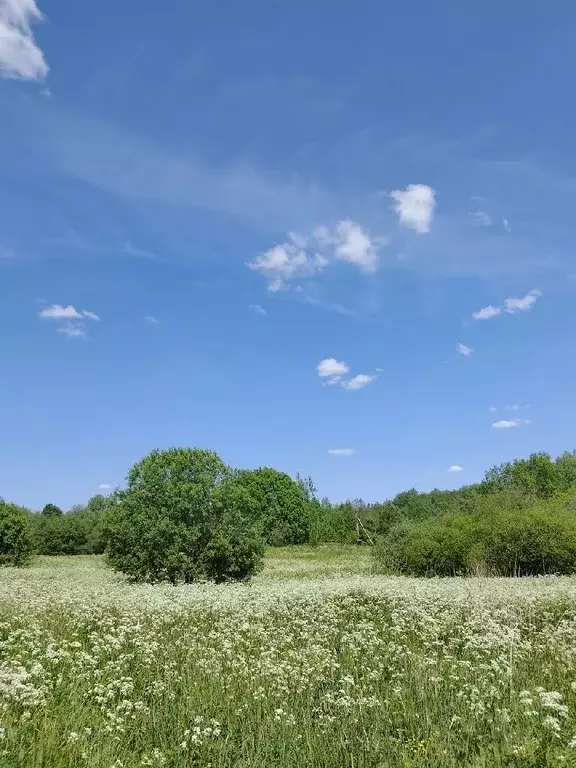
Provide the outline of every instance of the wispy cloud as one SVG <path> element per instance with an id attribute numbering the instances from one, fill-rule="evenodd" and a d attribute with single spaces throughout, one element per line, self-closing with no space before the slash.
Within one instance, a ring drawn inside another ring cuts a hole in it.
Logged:
<path id="1" fill-rule="evenodd" d="M 506 429 L 515 428 L 530 423 L 527 419 L 518 418 L 517 419 L 507 420 L 500 420 L 493 423 L 492 426 L 493 429 Z"/>
<path id="2" fill-rule="evenodd" d="M 268 280 L 268 290 L 273 293 L 286 289 L 290 281 L 296 278 L 307 277 L 314 275 L 323 270 L 328 265 L 328 261 L 318 253 L 311 255 L 296 241 L 294 235 L 289 235 L 289 240 L 282 244 L 275 246 L 259 256 L 253 261 L 248 263 L 249 268 L 262 274 Z"/>
<path id="3" fill-rule="evenodd" d="M 496 307 L 492 305 L 489 305 L 471 314 L 474 320 L 487 320 L 500 315 L 502 311 L 499 307 Z"/>
<path id="4" fill-rule="evenodd" d="M 486 211 L 482 210 L 477 210 L 471 214 L 476 224 L 481 227 L 489 227 L 493 224 L 493 220 L 491 216 Z"/>
<path id="5" fill-rule="evenodd" d="M 102 483 L 98 485 L 98 489 L 103 490 L 108 490 L 112 489 L 112 485 L 111 485 L 107 483 Z"/>
<path id="6" fill-rule="evenodd" d="M 144 317 L 144 319 L 145 321 L 151 324 L 158 324 L 159 320 L 155 317 L 150 315 L 148 315 Z"/>
<path id="7" fill-rule="evenodd" d="M 467 357 L 472 355 L 474 351 L 473 348 L 461 343 L 457 343 L 457 350 L 460 355 Z"/>
<path id="8" fill-rule="evenodd" d="M 504 311 L 511 314 L 522 312 L 530 311 L 538 299 L 542 294 L 540 290 L 534 289 L 527 293 L 523 298 L 506 298 L 504 304 Z"/>
<path id="9" fill-rule="evenodd" d="M 464 471 L 463 467 L 459 465 L 452 465 L 448 468 L 447 472 L 452 473 L 458 473 Z"/>
<path id="10" fill-rule="evenodd" d="M 0 0 L 0 76 L 6 78 L 28 80 L 41 80 L 48 74 L 48 67 L 44 59 L 42 52 L 36 44 L 32 33 L 31 24 L 42 19 L 42 15 L 34 0 Z"/>
<path id="11" fill-rule="evenodd" d="M 374 381 L 376 377 L 375 375 L 359 374 L 348 380 L 342 381 L 342 386 L 346 389 L 351 390 L 355 390 L 360 389 L 366 386 Z"/>
<path id="12" fill-rule="evenodd" d="M 430 231 L 436 205 L 435 196 L 435 190 L 424 184 L 410 184 L 403 190 L 395 190 L 390 193 L 390 197 L 395 201 L 393 207 L 399 218 L 400 224 L 414 230 L 420 235 Z"/>
<path id="13" fill-rule="evenodd" d="M 60 327 L 56 329 L 58 333 L 61 333 L 69 338 L 73 338 L 78 339 L 87 337 L 87 333 L 84 327 L 77 325 L 68 324 Z"/>
<path id="14" fill-rule="evenodd" d="M 248 308 L 252 313 L 263 316 L 267 316 L 269 314 L 268 313 L 261 305 L 257 304 L 253 304 L 248 306 Z"/>
<path id="15" fill-rule="evenodd" d="M 47 320 L 54 320 L 65 323 L 57 328 L 57 332 L 69 337 L 78 339 L 88 337 L 83 320 L 100 321 L 100 317 L 96 313 L 86 310 L 78 310 L 72 305 L 65 305 L 53 304 L 42 309 L 39 314 L 39 318 Z"/>
<path id="16" fill-rule="evenodd" d="M 505 299 L 503 308 L 489 305 L 473 313 L 472 316 L 475 320 L 487 320 L 498 316 L 504 313 L 513 314 L 530 311 L 536 302 L 542 295 L 541 291 L 537 289 L 532 289 L 523 297 L 518 298 L 510 297 Z"/>
<path id="17" fill-rule="evenodd" d="M 350 456 L 356 453 L 356 450 L 351 448 L 342 448 L 338 449 L 328 449 L 328 453 L 335 456 Z"/>

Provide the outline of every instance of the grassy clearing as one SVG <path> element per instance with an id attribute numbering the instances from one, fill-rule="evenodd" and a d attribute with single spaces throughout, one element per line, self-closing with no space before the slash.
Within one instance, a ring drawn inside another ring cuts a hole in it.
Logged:
<path id="1" fill-rule="evenodd" d="M 95 557 L 45 559 L 29 570 L 0 571 L 0 762 L 3 768 L 133 768 L 137 766 L 257 768 L 423 766 L 535 766 L 576 765 L 576 578 L 422 580 L 372 575 L 368 551 L 344 547 L 279 549 L 270 553 L 265 571 L 248 586 L 127 586 Z"/>

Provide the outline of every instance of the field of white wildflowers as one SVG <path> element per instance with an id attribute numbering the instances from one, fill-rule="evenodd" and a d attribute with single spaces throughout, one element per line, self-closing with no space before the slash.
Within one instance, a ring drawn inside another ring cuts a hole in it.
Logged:
<path id="1" fill-rule="evenodd" d="M 262 574 L 248 586 L 129 586 L 107 569 L 99 558 L 46 558 L 29 570 L 0 570 L 0 767 L 5 768 L 134 768 L 138 766 L 251 768 L 302 767 L 538 766 L 576 765 L 576 578 L 419 580 L 372 575 L 366 552 L 342 547 L 276 551 Z"/>

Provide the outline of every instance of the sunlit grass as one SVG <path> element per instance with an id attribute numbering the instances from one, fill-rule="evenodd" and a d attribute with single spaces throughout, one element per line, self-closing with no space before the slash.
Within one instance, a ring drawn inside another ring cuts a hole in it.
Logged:
<path id="1" fill-rule="evenodd" d="M 0 766 L 10 768 L 135 768 L 139 766 L 256 768 L 400 766 L 414 768 L 576 765 L 576 578 L 423 580 L 373 575 L 369 549 L 339 546 L 269 550 L 264 571 L 250 585 L 128 586 L 96 557 L 42 558 L 29 570 L 0 570 Z"/>

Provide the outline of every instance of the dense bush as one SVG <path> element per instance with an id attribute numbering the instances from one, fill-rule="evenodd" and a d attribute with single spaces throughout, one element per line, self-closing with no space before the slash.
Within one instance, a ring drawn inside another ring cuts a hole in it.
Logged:
<path id="1" fill-rule="evenodd" d="M 305 543 L 309 540 L 311 507 L 308 490 L 305 483 L 293 479 L 287 474 L 268 467 L 263 467 L 255 470 L 241 470 L 235 473 L 234 482 L 248 492 L 254 501 L 253 510 L 253 520 L 267 543 L 273 546 L 281 546 Z"/>
<path id="2" fill-rule="evenodd" d="M 378 563 L 386 570 L 418 576 L 444 576 L 481 573 L 505 576 L 573 573 L 576 569 L 576 513 L 567 507 L 568 496 L 530 505 L 524 497 L 505 491 L 480 502 L 474 514 L 450 513 L 422 522 L 404 520 L 391 527 L 387 535 L 381 539 L 375 553 Z"/>
<path id="3" fill-rule="evenodd" d="M 0 499 L 0 565 L 7 566 L 24 566 L 29 563 L 34 553 L 34 540 L 29 511 L 14 504 L 7 503 Z"/>
<path id="4" fill-rule="evenodd" d="M 164 451 L 154 451 L 131 469 L 127 478 L 127 488 L 116 493 L 115 502 L 105 515 L 104 533 L 107 539 L 107 554 L 110 564 L 133 580 L 187 582 L 204 579 L 219 581 L 247 578 L 257 570 L 262 561 L 262 544 L 254 525 L 255 505 L 250 494 L 232 478 L 229 470 L 216 453 L 207 450 L 174 448 Z"/>

